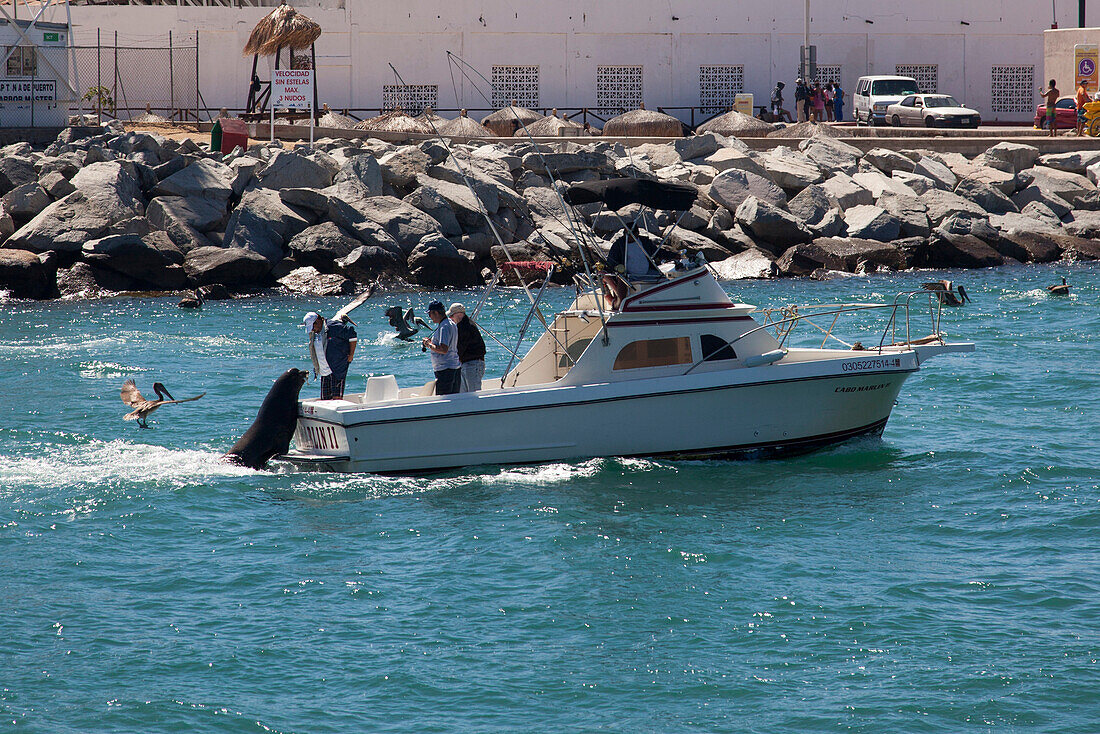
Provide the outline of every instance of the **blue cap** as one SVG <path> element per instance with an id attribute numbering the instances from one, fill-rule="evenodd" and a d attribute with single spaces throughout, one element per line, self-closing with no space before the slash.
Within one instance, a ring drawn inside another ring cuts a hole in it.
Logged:
<path id="1" fill-rule="evenodd" d="M 435 311 L 445 315 L 445 308 L 442 302 L 438 301 L 434 301 L 429 304 L 427 309 L 429 313 Z"/>

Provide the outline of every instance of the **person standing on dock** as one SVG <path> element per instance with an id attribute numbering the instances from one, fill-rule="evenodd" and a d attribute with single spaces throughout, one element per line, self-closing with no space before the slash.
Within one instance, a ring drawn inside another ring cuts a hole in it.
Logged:
<path id="1" fill-rule="evenodd" d="M 839 122 L 843 121 L 844 99 L 844 91 L 841 86 L 840 82 L 835 82 L 833 88 L 834 121 Z"/>
<path id="2" fill-rule="evenodd" d="M 341 320 L 326 320 L 318 312 L 310 312 L 305 315 L 303 322 L 309 339 L 309 349 L 313 366 L 314 378 L 321 377 L 321 399 L 325 400 L 342 398 L 348 369 L 353 358 L 357 342 L 357 334 L 353 325 L 345 318 Z"/>
<path id="3" fill-rule="evenodd" d="M 425 350 L 430 350 L 431 363 L 436 379 L 435 395 L 446 395 L 458 393 L 460 384 L 460 361 L 457 350 L 458 335 L 456 325 L 446 316 L 443 304 L 436 300 L 428 305 L 428 316 L 437 327 L 431 336 L 423 339 L 422 344 Z"/>
<path id="4" fill-rule="evenodd" d="M 1046 106 L 1046 116 L 1051 137 L 1056 137 L 1057 124 L 1056 109 L 1056 104 L 1060 93 L 1056 86 L 1056 79 L 1051 79 L 1047 90 L 1040 90 L 1039 94 L 1044 98 Z"/>
<path id="5" fill-rule="evenodd" d="M 446 313 L 455 324 L 457 329 L 457 351 L 460 362 L 460 392 L 475 392 L 481 389 L 485 368 L 486 347 L 477 325 L 466 315 L 465 308 L 462 303 L 453 303 Z"/>

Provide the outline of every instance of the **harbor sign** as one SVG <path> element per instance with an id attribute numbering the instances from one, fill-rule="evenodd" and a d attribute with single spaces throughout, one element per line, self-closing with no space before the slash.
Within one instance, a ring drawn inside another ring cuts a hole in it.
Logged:
<path id="1" fill-rule="evenodd" d="M 1076 44 L 1074 48 L 1074 55 L 1075 81 L 1078 86 L 1083 82 L 1088 82 L 1091 90 L 1097 89 L 1098 74 L 1097 70 L 1100 47 L 1096 44 Z"/>
<path id="2" fill-rule="evenodd" d="M 271 114 L 271 139 L 274 140 L 274 117 L 276 108 L 310 109 L 310 142 L 312 146 L 315 113 L 313 107 L 314 70 L 274 69 L 272 73 Z"/>

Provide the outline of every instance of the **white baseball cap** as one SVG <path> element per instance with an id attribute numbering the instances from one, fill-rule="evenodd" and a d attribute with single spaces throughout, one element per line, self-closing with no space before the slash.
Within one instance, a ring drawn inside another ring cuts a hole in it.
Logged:
<path id="1" fill-rule="evenodd" d="M 303 323 L 307 330 L 312 330 L 315 323 L 321 316 L 316 312 L 309 312 L 304 316 Z"/>
<path id="2" fill-rule="evenodd" d="M 465 314 L 466 310 L 463 304 L 455 302 L 457 303 L 452 303 L 446 313 L 447 316 L 453 316 L 456 312 L 460 312 Z"/>

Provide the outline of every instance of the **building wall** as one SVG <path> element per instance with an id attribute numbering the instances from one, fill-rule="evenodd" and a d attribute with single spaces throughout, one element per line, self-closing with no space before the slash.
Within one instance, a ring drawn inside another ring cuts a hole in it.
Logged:
<path id="1" fill-rule="evenodd" d="M 1100 44 L 1100 28 L 1073 28 L 1071 29 L 1048 30 L 1044 32 L 1044 72 L 1039 79 L 1039 84 L 1045 87 L 1048 79 L 1055 79 L 1059 89 L 1063 95 L 1075 94 L 1076 85 L 1075 44 Z M 1089 89 L 1094 95 L 1098 89 Z"/>
<path id="2" fill-rule="evenodd" d="M 447 60 L 448 49 L 490 79 L 493 65 L 538 65 L 540 106 L 570 108 L 597 107 L 597 66 L 642 65 L 642 96 L 647 107 L 690 107 L 700 105 L 700 66 L 717 66 L 743 80 L 743 90 L 765 103 L 776 80 L 795 81 L 804 22 L 804 3 L 745 0 L 638 0 L 594 3 L 571 0 L 522 4 L 511 0 L 416 0 L 381 4 L 374 0 L 346 0 L 344 9 L 293 3 L 325 29 L 317 47 L 319 96 L 333 108 L 379 108 L 384 85 L 396 82 L 391 62 L 407 84 L 438 84 L 438 108 L 490 108 L 491 87 L 472 73 Z M 1025 0 L 891 2 L 880 0 L 812 0 L 810 34 L 821 64 L 839 65 L 841 82 L 848 91 L 863 73 L 895 73 L 896 64 L 936 64 L 938 91 L 954 94 L 981 111 L 985 120 L 1028 120 L 1034 113 L 993 110 L 993 66 L 1031 69 L 1036 85 L 1043 74 L 1043 32 L 1052 22 L 1051 5 Z M 77 44 L 95 43 L 96 29 L 111 37 L 117 29 L 122 44 L 162 43 L 169 29 L 178 43 L 199 31 L 201 92 L 208 106 L 238 108 L 244 104 L 252 61 L 239 53 L 254 24 L 271 9 L 174 6 L 73 6 Z M 1076 23 L 1076 3 L 1062 2 L 1057 20 L 1063 27 Z M 688 120 L 687 109 L 674 112 Z"/>
<path id="3" fill-rule="evenodd" d="M 8 63 L 0 63 L 0 128 L 45 127 L 62 127 L 68 123 L 69 106 L 73 96 L 66 83 L 71 76 L 69 58 L 64 45 L 68 27 L 54 25 L 31 28 L 25 23 L 21 24 L 23 33 L 34 45 L 28 46 L 25 39 L 6 19 L 0 18 L 0 62 L 5 62 L 10 48 L 14 46 L 24 46 L 33 52 L 33 57 L 23 55 L 21 50 L 16 52 L 12 62 L 21 69 L 15 72 Z M 29 75 L 22 72 L 23 59 L 34 59 L 34 66 Z M 58 40 L 44 41 L 44 32 Z"/>

